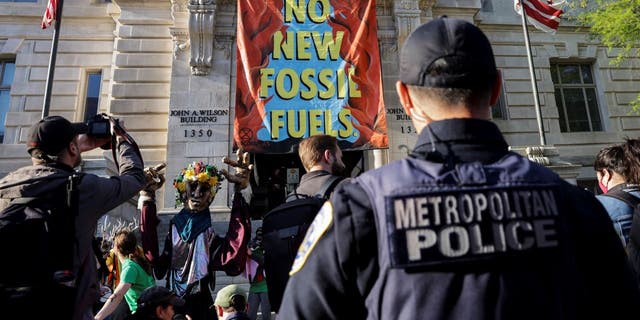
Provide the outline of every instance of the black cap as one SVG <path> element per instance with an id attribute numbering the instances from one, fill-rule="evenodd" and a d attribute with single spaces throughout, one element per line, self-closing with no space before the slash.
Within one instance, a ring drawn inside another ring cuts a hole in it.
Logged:
<path id="1" fill-rule="evenodd" d="M 403 46 L 400 57 L 400 81 L 408 85 L 443 88 L 455 88 L 472 89 L 490 86 L 497 75 L 497 71 L 493 52 L 489 41 L 483 32 L 476 26 L 466 21 L 442 16 L 422 25 L 412 32 L 406 40 Z M 443 58 L 448 64 L 444 72 L 431 74 L 430 70 L 435 61 Z"/>
<path id="2" fill-rule="evenodd" d="M 27 150 L 31 155 L 32 149 L 37 149 L 41 150 L 48 155 L 56 155 L 65 148 L 66 148 L 76 135 L 87 132 L 87 125 L 83 123 L 72 123 L 66 119 L 60 116 L 49 116 L 39 121 L 30 128 L 27 137 Z"/>
<path id="3" fill-rule="evenodd" d="M 137 301 L 137 307 L 136 314 L 143 314 L 147 312 L 154 312 L 156 307 L 162 304 L 170 304 L 174 306 L 182 306 L 186 303 L 184 300 L 175 295 L 175 293 L 168 289 L 164 287 L 160 286 L 153 286 L 144 290 L 140 295 Z"/>

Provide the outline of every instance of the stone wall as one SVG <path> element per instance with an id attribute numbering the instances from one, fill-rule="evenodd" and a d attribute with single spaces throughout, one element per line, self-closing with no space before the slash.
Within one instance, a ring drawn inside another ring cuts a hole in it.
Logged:
<path id="1" fill-rule="evenodd" d="M 40 118 L 51 45 L 52 28 L 41 30 L 40 22 L 46 1 L 35 3 L 2 3 L 0 12 L 0 59 L 13 59 L 16 66 L 12 88 L 10 108 L 5 121 L 5 135 L 3 143 L 0 147 L 0 174 L 4 174 L 16 168 L 30 163 L 24 147 L 25 138 L 28 127 Z M 52 92 L 50 114 L 62 115 L 72 120 L 81 121 L 84 116 L 83 110 L 77 106 L 85 104 L 81 97 L 86 87 L 85 79 L 88 72 L 102 71 L 103 79 L 101 89 L 100 110 L 106 110 L 108 104 L 110 73 L 113 50 L 113 35 L 114 23 L 107 13 L 109 5 L 72 1 L 64 5 L 64 17 L 58 49 L 55 78 Z M 87 158 L 102 157 L 102 153 L 98 151 L 87 154 Z"/>
<path id="2" fill-rule="evenodd" d="M 192 47 L 188 22 L 190 13 L 188 0 L 159 1 L 115 0 L 111 3 L 91 0 L 72 0 L 65 3 L 64 12 L 50 113 L 62 115 L 76 121 L 82 121 L 86 72 L 101 70 L 103 75 L 99 111 L 111 113 L 122 119 L 141 147 L 147 165 L 168 161 L 168 179 L 189 161 L 200 160 L 220 164 L 221 157 L 231 152 L 235 88 L 235 64 L 236 0 L 201 1 L 212 15 L 212 32 L 204 46 L 210 49 L 211 63 L 207 73 L 193 74 Z M 594 177 L 588 166 L 601 146 L 620 141 L 625 136 L 635 136 L 640 128 L 640 117 L 629 112 L 628 103 L 637 95 L 640 82 L 640 58 L 631 58 L 619 66 L 609 65 L 616 51 L 611 52 L 564 20 L 558 33 L 552 36 L 530 28 L 532 47 L 547 143 L 558 148 L 561 158 L 587 166 L 579 178 Z M 386 107 L 390 147 L 387 151 L 365 152 L 365 168 L 404 157 L 415 144 L 417 134 L 396 96 L 395 83 L 398 78 L 398 54 L 404 40 L 413 29 L 439 15 L 444 14 L 472 21 L 485 31 L 493 45 L 497 64 L 503 73 L 507 111 L 507 120 L 496 120 L 510 145 L 516 147 L 539 144 L 523 35 L 519 17 L 513 12 L 513 2 L 493 0 L 377 0 L 377 9 L 384 96 Z M 39 23 L 47 1 L 39 0 L 34 3 L 0 2 L 0 59 L 15 59 L 16 64 L 10 109 L 7 115 L 5 140 L 0 147 L 0 176 L 29 162 L 24 147 L 26 129 L 40 117 L 52 33 L 52 29 L 40 30 Z M 592 62 L 604 127 L 602 132 L 560 133 L 558 114 L 549 68 L 552 61 Z M 178 111 L 188 108 L 220 113 L 217 122 L 208 127 L 212 136 L 191 138 L 192 123 L 182 122 Z M 114 170 L 109 151 L 95 150 L 83 155 L 86 160 L 83 166 L 95 174 L 110 175 Z M 157 195 L 162 214 L 173 214 L 173 189 L 169 184 Z M 225 184 L 213 206 L 219 220 L 224 218 L 231 204 Z M 114 214 L 134 216 L 133 201 Z"/>

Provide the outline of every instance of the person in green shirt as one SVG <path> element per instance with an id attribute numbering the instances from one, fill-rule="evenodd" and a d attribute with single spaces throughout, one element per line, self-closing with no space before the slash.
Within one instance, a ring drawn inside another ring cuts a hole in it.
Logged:
<path id="1" fill-rule="evenodd" d="M 124 297 L 132 314 L 134 314 L 137 308 L 137 300 L 143 290 L 156 284 L 151 272 L 151 265 L 137 248 L 137 242 L 135 234 L 127 229 L 117 232 L 114 238 L 114 249 L 122 266 L 120 277 L 120 281 L 114 292 L 107 300 L 99 312 L 95 315 L 94 319 L 99 320 L 104 319 L 111 314 Z"/>

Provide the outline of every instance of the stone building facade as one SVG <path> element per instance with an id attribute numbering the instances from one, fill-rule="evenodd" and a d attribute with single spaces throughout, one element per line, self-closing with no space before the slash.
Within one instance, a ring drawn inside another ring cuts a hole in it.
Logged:
<path id="1" fill-rule="evenodd" d="M 189 161 L 200 160 L 219 164 L 223 155 L 231 154 L 235 89 L 235 70 L 236 0 L 65 0 L 50 112 L 75 121 L 83 121 L 96 112 L 106 112 L 122 119 L 140 146 L 147 165 L 167 162 L 168 179 Z M 369 169 L 405 156 L 414 145 L 417 135 L 395 94 L 399 49 L 411 30 L 437 16 L 444 14 L 473 21 L 489 36 L 504 80 L 503 97 L 494 111 L 494 118 L 512 148 L 550 166 L 578 184 L 594 180 L 591 164 L 597 151 L 605 145 L 621 141 L 625 136 L 635 137 L 640 127 L 640 117 L 631 113 L 628 104 L 640 91 L 640 60 L 637 56 L 615 67 L 610 64 L 616 52 L 611 52 L 570 23 L 564 21 L 555 36 L 529 28 L 547 146 L 539 149 L 540 142 L 521 24 L 510 0 L 378 0 L 377 5 L 378 31 L 390 149 L 363 152 L 360 169 Z M 52 29 L 40 30 L 40 21 L 46 5 L 46 0 L 0 0 L 0 115 L 3 139 L 0 145 L 0 175 L 30 163 L 24 145 L 27 128 L 40 118 L 51 43 Z M 109 151 L 96 150 L 84 155 L 83 171 L 109 175 L 114 167 Z M 159 235 L 166 235 L 166 222 L 175 210 L 173 188 L 169 185 L 159 195 L 158 202 L 163 222 Z M 230 203 L 226 184 L 213 204 L 216 227 L 223 233 Z M 185 110 L 195 110 L 216 118 L 214 122 L 201 126 L 180 118 Z M 135 198 L 110 214 L 130 218 L 136 216 Z M 220 277 L 217 286 L 243 281 L 238 278 Z"/>
<path id="2" fill-rule="evenodd" d="M 231 154 L 236 74 L 235 68 L 236 0 L 65 0 L 50 112 L 80 122 L 94 112 L 106 112 L 121 119 L 140 145 L 147 165 L 167 161 L 168 178 L 189 161 L 202 160 L 219 164 L 223 155 Z M 442 14 L 471 20 L 486 32 L 493 46 L 498 66 L 504 77 L 502 102 L 494 109 L 494 118 L 513 148 L 547 163 L 578 183 L 595 179 L 591 165 L 595 154 L 602 146 L 621 141 L 624 136 L 634 137 L 640 126 L 640 117 L 631 113 L 628 104 L 637 96 L 640 86 L 640 60 L 637 56 L 613 67 L 610 62 L 615 55 L 570 22 L 564 21 L 555 36 L 529 28 L 547 146 L 543 148 L 524 148 L 540 144 L 520 16 L 515 14 L 512 1 L 484 0 L 378 0 L 377 4 L 378 34 L 382 64 L 383 85 L 390 149 L 363 152 L 361 164 L 365 170 L 406 156 L 416 141 L 415 130 L 399 103 L 395 93 L 399 49 L 409 33 L 420 24 Z M 40 30 L 40 21 L 46 5 L 46 0 L 0 0 L 0 60 L 4 81 L 0 86 L 0 110 L 4 135 L 0 149 L 0 175 L 29 163 L 24 146 L 26 132 L 29 126 L 40 118 L 51 43 L 52 29 Z M 112 173 L 113 165 L 108 151 L 96 150 L 85 155 L 83 170 L 103 174 Z M 180 119 L 185 110 L 196 110 L 215 117 L 215 121 L 204 126 Z M 168 186 L 159 197 L 159 206 L 164 213 L 175 212 L 173 189 Z M 226 184 L 213 205 L 215 212 L 228 212 L 229 199 Z M 117 210 L 114 214 L 135 215 L 133 201 Z"/>

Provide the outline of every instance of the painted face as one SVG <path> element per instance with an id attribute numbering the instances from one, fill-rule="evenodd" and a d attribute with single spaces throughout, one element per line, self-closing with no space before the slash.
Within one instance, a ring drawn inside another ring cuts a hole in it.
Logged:
<path id="1" fill-rule="evenodd" d="M 211 190 L 211 186 L 207 183 L 200 182 L 196 181 L 190 181 L 186 183 L 186 204 L 187 208 L 191 211 L 201 211 L 205 209 L 209 206 L 215 195 Z"/>

